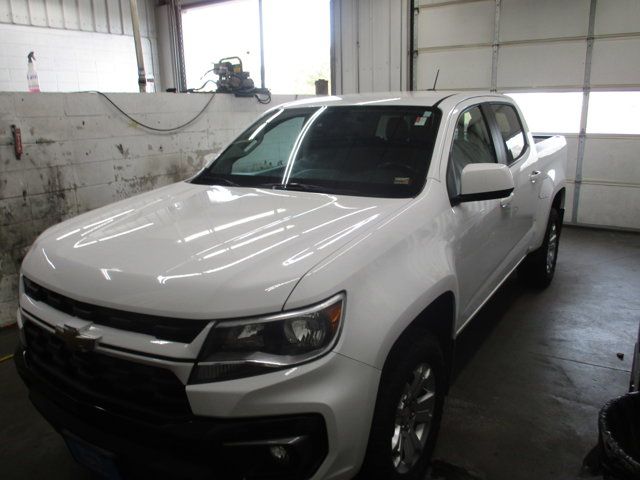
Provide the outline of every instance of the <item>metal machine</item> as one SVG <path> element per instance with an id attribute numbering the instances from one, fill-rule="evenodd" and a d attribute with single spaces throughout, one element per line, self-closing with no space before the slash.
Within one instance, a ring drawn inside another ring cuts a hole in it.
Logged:
<path id="1" fill-rule="evenodd" d="M 259 103 L 269 103 L 271 100 L 271 95 L 268 89 L 264 88 L 256 88 L 254 82 L 250 77 L 250 73 L 244 71 L 242 61 L 238 56 L 224 58 L 215 63 L 213 68 L 204 73 L 203 80 L 208 74 L 213 72 L 219 77 L 217 81 L 209 79 L 200 88 L 187 90 L 193 92 L 202 92 L 204 87 L 211 82 L 217 85 L 216 93 L 230 93 L 240 97 L 250 97 L 255 96 Z"/>
<path id="2" fill-rule="evenodd" d="M 219 76 L 217 83 L 217 93 L 246 93 L 253 95 L 255 86 L 253 81 L 250 77 L 250 73 L 243 70 L 242 60 L 238 57 L 230 57 L 221 59 L 218 63 L 214 63 L 213 73 Z"/>

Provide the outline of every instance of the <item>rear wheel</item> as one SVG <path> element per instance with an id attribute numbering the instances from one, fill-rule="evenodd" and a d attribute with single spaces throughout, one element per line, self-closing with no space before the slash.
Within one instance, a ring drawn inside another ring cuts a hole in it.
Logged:
<path id="1" fill-rule="evenodd" d="M 418 333 L 400 341 L 391 354 L 382 374 L 366 456 L 359 478 L 370 480 L 415 480 L 424 478 L 429 461 L 433 451 L 441 420 L 446 380 L 443 355 L 438 343 L 430 335 L 414 332 Z"/>
<path id="2" fill-rule="evenodd" d="M 542 246 L 528 255 L 518 269 L 518 274 L 519 278 L 529 285 L 539 288 L 546 288 L 551 282 L 555 272 L 559 245 L 561 226 L 560 216 L 556 208 L 551 208 L 544 241 Z"/>

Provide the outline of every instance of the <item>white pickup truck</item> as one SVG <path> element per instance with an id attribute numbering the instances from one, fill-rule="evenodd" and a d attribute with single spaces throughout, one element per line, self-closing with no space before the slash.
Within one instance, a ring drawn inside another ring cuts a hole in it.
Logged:
<path id="1" fill-rule="evenodd" d="M 22 340 L 15 360 L 36 407 L 64 437 L 75 459 L 110 478 L 160 477 L 246 479 L 349 479 L 359 473 L 362 479 L 422 479 L 435 444 L 452 365 L 456 337 L 512 272 L 536 287 L 548 286 L 554 274 L 564 208 L 566 149 L 564 137 L 533 139 L 515 103 L 508 97 L 486 93 L 424 92 L 315 98 L 271 108 L 193 178 L 92 211 L 50 228 L 38 238 L 23 262 L 18 321 Z"/>

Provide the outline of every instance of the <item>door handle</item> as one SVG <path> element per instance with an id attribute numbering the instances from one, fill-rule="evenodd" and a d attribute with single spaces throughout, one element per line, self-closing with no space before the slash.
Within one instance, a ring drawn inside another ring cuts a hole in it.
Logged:
<path id="1" fill-rule="evenodd" d="M 536 183 L 536 181 L 537 177 L 541 175 L 542 172 L 540 171 L 535 170 L 530 173 L 529 177 L 531 181 L 531 183 Z"/>
<path id="2" fill-rule="evenodd" d="M 500 201 L 500 206 L 503 208 L 507 208 L 511 206 L 511 203 L 513 199 L 514 195 L 512 192 L 508 197 L 502 198 Z"/>

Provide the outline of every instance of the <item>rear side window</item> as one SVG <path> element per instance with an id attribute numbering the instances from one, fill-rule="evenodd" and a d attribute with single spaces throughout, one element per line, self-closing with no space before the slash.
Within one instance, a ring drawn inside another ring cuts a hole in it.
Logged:
<path id="1" fill-rule="evenodd" d="M 515 109 L 512 105 L 506 104 L 491 104 L 495 119 L 504 142 L 507 159 L 509 165 L 519 159 L 524 152 L 526 147 L 526 141 L 521 122 Z"/>
<path id="2" fill-rule="evenodd" d="M 466 165 L 474 163 L 497 163 L 497 158 L 487 123 L 481 110 L 478 106 L 474 106 L 462 113 L 459 117 L 456 125 L 447 173 L 447 186 L 449 193 L 452 198 L 460 195 L 460 180 L 462 171 Z"/>

